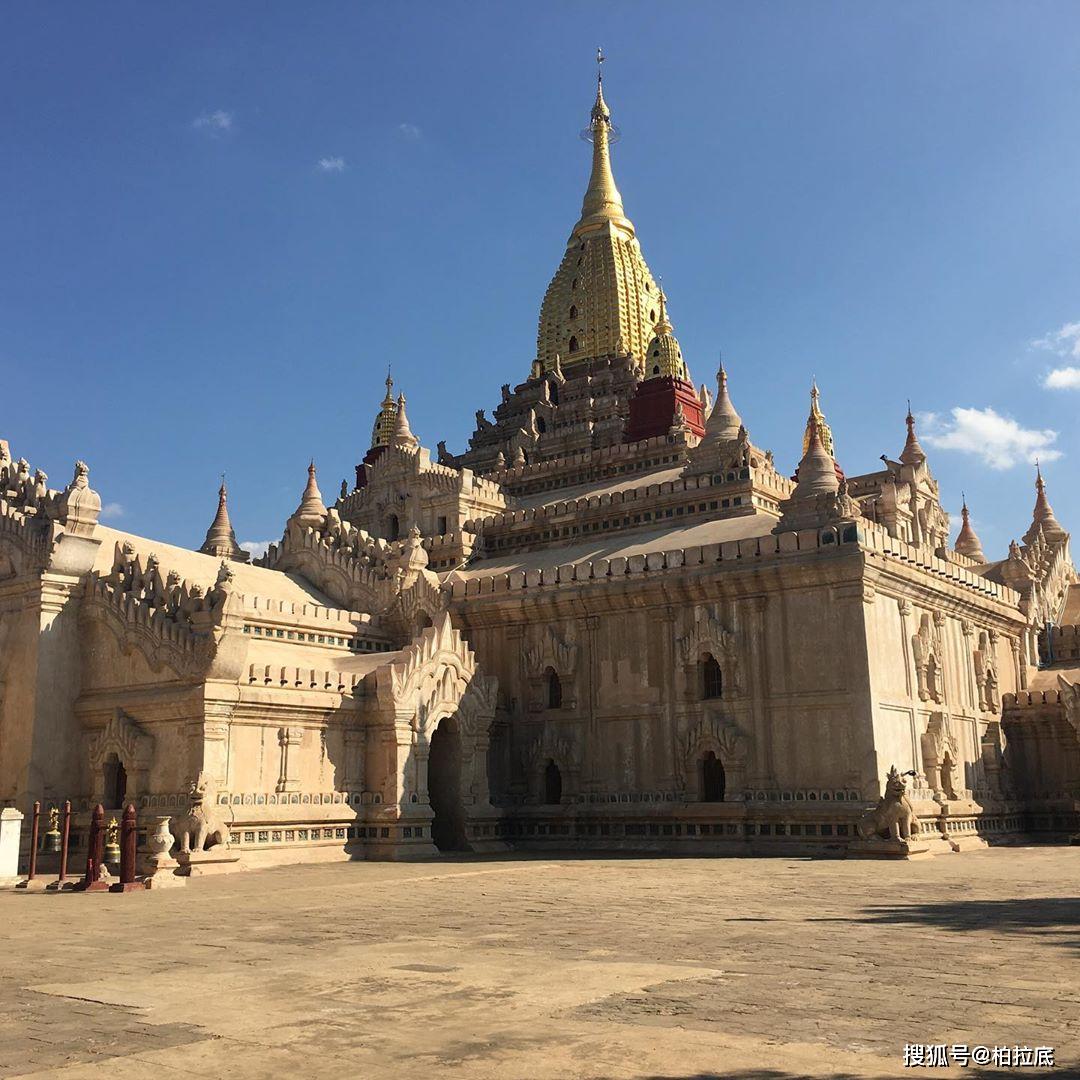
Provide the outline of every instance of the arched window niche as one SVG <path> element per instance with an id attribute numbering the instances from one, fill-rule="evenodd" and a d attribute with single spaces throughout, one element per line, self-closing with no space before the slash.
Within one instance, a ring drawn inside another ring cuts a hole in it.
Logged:
<path id="1" fill-rule="evenodd" d="M 712 653 L 707 652 L 702 655 L 699 666 L 701 694 L 702 700 L 713 700 L 721 698 L 723 694 L 723 673 L 720 665 Z"/>
<path id="2" fill-rule="evenodd" d="M 546 708 L 551 709 L 558 709 L 562 707 L 563 696 L 561 682 L 557 672 L 549 666 L 545 672 L 546 700 Z"/>

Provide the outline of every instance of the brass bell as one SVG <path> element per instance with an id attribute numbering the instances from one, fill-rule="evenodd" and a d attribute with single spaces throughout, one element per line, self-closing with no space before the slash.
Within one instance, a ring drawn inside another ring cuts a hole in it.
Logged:
<path id="1" fill-rule="evenodd" d="M 59 828 L 59 809 L 54 806 L 49 808 L 49 818 L 48 829 L 44 835 L 43 852 L 55 854 L 61 851 L 62 840 Z"/>
<path id="2" fill-rule="evenodd" d="M 120 863 L 121 855 L 119 843 L 119 823 L 114 816 L 108 823 L 106 834 L 106 842 L 104 846 L 104 860 L 107 864 L 115 866 Z"/>

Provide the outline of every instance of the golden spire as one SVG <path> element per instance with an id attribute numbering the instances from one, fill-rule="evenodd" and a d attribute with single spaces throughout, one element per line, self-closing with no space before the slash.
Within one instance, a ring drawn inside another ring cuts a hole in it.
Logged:
<path id="1" fill-rule="evenodd" d="M 667 377 L 684 380 L 688 379 L 688 371 L 681 355 L 681 350 L 666 312 L 666 297 L 661 285 L 659 292 L 659 318 L 654 329 L 654 335 L 648 347 L 646 359 L 646 379 L 658 377 Z"/>
<path id="2" fill-rule="evenodd" d="M 546 291 L 540 313 L 536 355 L 541 373 L 551 371 L 559 355 L 565 368 L 596 359 L 629 358 L 643 366 L 658 319 L 659 298 L 657 286 L 646 263 L 632 223 L 626 218 L 621 197 L 612 173 L 609 148 L 617 136 L 604 95 L 602 81 L 599 77 L 589 128 L 581 135 L 592 144 L 592 168 L 579 219 L 572 231 L 560 265 Z M 598 51 L 598 64 L 603 62 L 603 53 Z"/>
<path id="3" fill-rule="evenodd" d="M 812 426 L 816 425 L 822 447 L 830 456 L 835 457 L 835 452 L 832 432 L 820 408 L 820 392 L 816 384 L 816 379 L 812 379 L 811 406 L 803 441 L 803 455 L 805 456 L 810 446 Z"/>
<path id="4" fill-rule="evenodd" d="M 377 415 L 373 429 L 371 448 L 389 445 L 395 430 L 397 415 L 397 407 L 392 393 L 393 383 L 389 367 L 386 382 L 386 394 L 381 404 L 380 411 Z"/>
<path id="5" fill-rule="evenodd" d="M 614 180 L 610 160 L 610 144 L 612 140 L 611 114 L 603 96 L 602 81 L 602 63 L 606 59 L 599 48 L 597 52 L 598 74 L 596 99 L 591 112 L 589 138 L 593 145 L 592 170 L 583 202 L 581 217 L 574 229 L 574 236 L 580 238 L 610 223 L 634 235 L 634 226 L 625 216 L 621 195 Z"/>

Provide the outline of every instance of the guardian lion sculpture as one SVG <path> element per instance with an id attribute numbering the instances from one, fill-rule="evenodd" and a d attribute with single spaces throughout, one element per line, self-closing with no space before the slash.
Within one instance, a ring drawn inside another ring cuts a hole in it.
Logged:
<path id="1" fill-rule="evenodd" d="M 201 852 L 211 847 L 220 846 L 228 848 L 229 844 L 229 828 L 223 817 L 213 805 L 208 796 L 211 784 L 206 772 L 200 772 L 190 785 L 188 813 L 171 817 L 169 824 L 169 830 L 175 839 L 182 853 Z"/>
<path id="2" fill-rule="evenodd" d="M 857 824 L 858 835 L 864 840 L 876 837 L 897 840 L 907 840 L 918 833 L 919 825 L 914 809 L 907 796 L 904 776 L 900 774 L 894 765 L 887 774 L 885 794 L 880 798 L 875 808 L 866 812 Z"/>

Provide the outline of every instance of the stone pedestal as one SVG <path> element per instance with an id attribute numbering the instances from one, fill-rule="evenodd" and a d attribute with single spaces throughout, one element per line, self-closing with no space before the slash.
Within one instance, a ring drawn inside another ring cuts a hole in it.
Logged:
<path id="1" fill-rule="evenodd" d="M 245 868 L 240 864 L 240 854 L 227 847 L 217 846 L 207 851 L 186 853 L 178 852 L 176 859 L 179 866 L 177 873 L 182 877 L 194 877 L 225 873 Z"/>
<path id="2" fill-rule="evenodd" d="M 901 860 L 907 860 L 917 858 L 926 858 L 931 856 L 930 844 L 919 838 L 913 838 L 909 840 L 897 839 L 884 839 L 877 837 L 866 839 L 859 838 L 850 842 L 847 848 L 847 856 L 851 858 L 871 858 Z"/>
<path id="3" fill-rule="evenodd" d="M 21 830 L 23 814 L 14 807 L 5 807 L 0 812 L 0 887 L 11 887 L 19 882 L 18 866 Z"/>
<path id="4" fill-rule="evenodd" d="M 186 877 L 179 876 L 179 863 L 169 854 L 174 841 L 169 829 L 170 815 L 158 815 L 153 820 L 153 824 L 148 828 L 144 851 L 140 852 L 138 861 L 139 873 L 146 888 L 157 889 L 186 885 Z"/>

